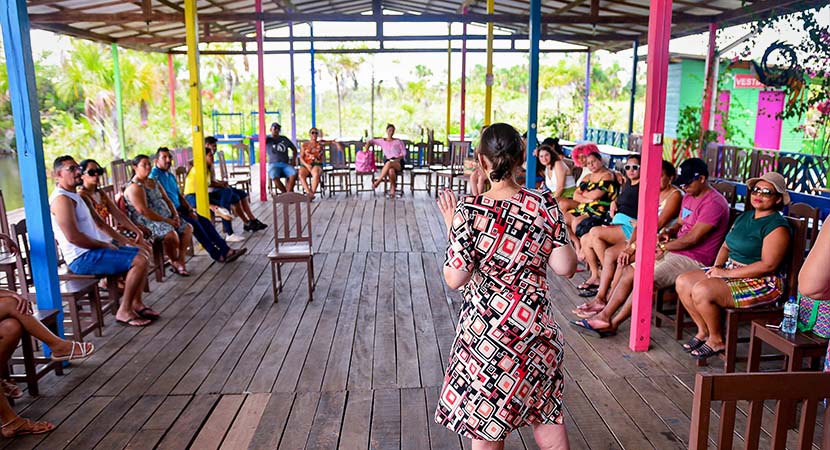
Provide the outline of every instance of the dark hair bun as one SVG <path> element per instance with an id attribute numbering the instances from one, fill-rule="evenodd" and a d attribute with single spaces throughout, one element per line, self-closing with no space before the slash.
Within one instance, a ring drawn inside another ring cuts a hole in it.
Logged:
<path id="1" fill-rule="evenodd" d="M 504 123 L 497 123 L 489 126 L 483 133 L 479 145 L 478 152 L 488 160 L 492 165 L 489 176 L 492 181 L 500 181 L 513 174 L 514 170 L 521 165 L 524 154 L 524 150 L 520 135 L 511 125 Z"/>

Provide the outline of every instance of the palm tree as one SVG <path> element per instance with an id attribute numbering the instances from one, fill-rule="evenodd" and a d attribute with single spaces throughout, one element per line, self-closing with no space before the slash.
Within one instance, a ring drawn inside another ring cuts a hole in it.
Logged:
<path id="1" fill-rule="evenodd" d="M 335 84 L 337 96 L 338 122 L 338 127 L 339 135 L 343 136 L 342 117 L 342 100 L 344 97 L 345 85 L 346 79 L 351 79 L 353 83 L 353 90 L 357 90 L 358 86 L 357 77 L 357 72 L 360 66 L 364 61 L 364 57 L 359 55 L 345 54 L 321 54 L 320 58 L 326 67 L 328 71 L 335 79 Z"/>

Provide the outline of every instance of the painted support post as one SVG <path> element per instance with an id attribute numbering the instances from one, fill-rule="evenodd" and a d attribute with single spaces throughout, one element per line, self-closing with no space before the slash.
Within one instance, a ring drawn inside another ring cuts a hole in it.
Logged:
<path id="1" fill-rule="evenodd" d="M 529 33 L 529 93 L 526 166 L 525 184 L 527 188 L 534 189 L 536 178 L 536 159 L 533 154 L 537 138 L 538 91 L 539 77 L 539 59 L 540 53 L 539 45 L 541 30 L 541 0 L 530 0 Z"/>
<path id="2" fill-rule="evenodd" d="M 59 310 L 57 322 L 58 332 L 63 337 L 63 310 L 57 271 L 58 266 L 48 200 L 41 125 L 30 34 L 30 24 L 25 0 L 8 0 L 0 10 L 0 24 L 5 52 L 9 91 L 18 152 L 17 157 L 21 180 L 28 180 L 21 184 L 30 243 L 32 276 L 37 294 L 38 309 L 55 309 Z"/>
<path id="3" fill-rule="evenodd" d="M 591 53 L 590 48 L 586 55 L 586 69 L 584 85 L 585 94 L 584 92 L 583 117 L 583 134 L 582 138 L 583 140 L 587 139 L 589 121 L 589 104 L 590 90 L 591 68 Z"/>
<path id="4" fill-rule="evenodd" d="M 451 75 L 452 57 L 452 40 L 448 40 L 447 61 L 447 88 L 446 111 L 446 138 L 448 146 L 451 138 L 449 138 L 451 131 L 451 111 L 452 89 L 452 79 Z M 451 24 L 448 24 L 448 35 L 452 35 Z"/>
<path id="5" fill-rule="evenodd" d="M 297 139 L 296 118 L 296 103 L 295 80 L 294 50 L 293 31 L 293 22 L 289 22 L 289 49 L 290 71 L 290 90 L 291 112 L 291 140 L 296 143 Z"/>
<path id="6" fill-rule="evenodd" d="M 257 56 L 258 68 L 258 119 L 259 161 L 260 183 L 260 201 L 267 201 L 267 170 L 266 133 L 266 129 L 264 79 L 264 36 L 263 22 L 257 19 L 256 24 Z M 256 0 L 255 9 L 259 15 L 262 11 L 262 0 Z M 249 156 L 253 157 L 253 154 Z"/>
<path id="7" fill-rule="evenodd" d="M 466 100 L 466 65 L 467 43 L 466 37 L 467 35 L 467 24 L 465 21 L 462 26 L 462 51 L 461 56 L 460 105 L 460 141 L 465 141 L 465 122 L 466 116 L 465 112 Z M 463 13 L 467 12 L 465 6 Z"/>
<path id="8" fill-rule="evenodd" d="M 168 83 L 170 107 L 171 123 L 171 134 L 174 139 L 176 136 L 176 107 L 175 98 L 176 78 L 173 60 L 173 54 L 168 52 Z"/>
<path id="9" fill-rule="evenodd" d="M 310 59 L 311 81 L 311 123 L 313 128 L 316 128 L 316 101 L 315 58 L 313 34 L 313 22 L 309 22 L 310 36 Z"/>
<path id="10" fill-rule="evenodd" d="M 189 74 L 189 91 L 193 156 L 195 175 L 197 212 L 204 217 L 210 217 L 208 197 L 208 180 L 205 155 L 203 121 L 202 116 L 201 87 L 199 71 L 198 22 L 196 0 L 185 0 L 185 17 L 187 50 Z"/>
<path id="11" fill-rule="evenodd" d="M 486 126 L 491 124 L 492 112 L 492 97 L 493 75 L 493 51 L 494 25 L 491 20 L 487 25 L 487 43 L 486 66 L 485 91 L 485 106 L 484 125 Z M 494 14 L 494 0 L 487 0 L 487 14 Z"/>
<path id="12" fill-rule="evenodd" d="M 116 99 L 116 111 L 117 115 L 119 144 L 120 146 L 122 159 L 126 160 L 126 143 L 124 127 L 123 100 L 119 58 L 117 43 L 112 43 L 111 46 L 113 61 L 114 79 Z"/>
<path id="13" fill-rule="evenodd" d="M 635 108 L 636 86 L 638 58 L 638 51 L 639 41 L 635 39 L 633 43 L 633 52 L 632 75 L 630 93 L 629 118 L 628 123 L 628 132 L 630 136 L 633 132 L 633 127 Z"/>
<path id="14" fill-rule="evenodd" d="M 644 126 L 641 174 L 644 185 L 650 187 L 659 186 L 662 169 L 663 139 L 669 55 L 669 43 L 671 34 L 672 0 L 651 0 L 648 39 L 647 82 L 645 120 Z M 639 204 L 634 288 L 632 295 L 632 320 L 629 343 L 629 347 L 634 351 L 647 351 L 649 346 L 651 323 L 655 254 L 658 218 L 656 212 L 658 208 L 659 189 L 641 189 L 639 193 Z"/>
<path id="15" fill-rule="evenodd" d="M 715 65 L 717 58 L 716 40 L 717 34 L 717 23 L 709 23 L 708 47 L 705 72 L 703 99 L 701 111 L 701 124 L 700 126 L 701 132 L 698 145 L 699 151 L 698 155 L 701 155 L 705 144 L 704 139 L 706 132 L 710 130 L 712 114 L 711 114 L 714 95 L 716 90 L 717 82 L 715 76 Z"/>

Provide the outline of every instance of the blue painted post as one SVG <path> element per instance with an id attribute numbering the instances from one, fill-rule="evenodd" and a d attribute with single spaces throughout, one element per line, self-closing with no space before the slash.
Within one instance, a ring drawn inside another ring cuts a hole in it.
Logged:
<path id="1" fill-rule="evenodd" d="M 526 175 L 525 179 L 526 187 L 531 189 L 535 188 L 536 160 L 533 154 L 537 137 L 538 90 L 539 68 L 539 61 L 540 51 L 539 46 L 541 26 L 541 0 L 530 0 L 529 35 L 530 46 L 529 55 L 530 72 L 528 118 Z"/>
<path id="2" fill-rule="evenodd" d="M 590 49 L 587 53 L 586 63 L 585 86 L 584 100 L 583 119 L 583 140 L 587 140 L 588 130 L 589 101 L 590 89 L 591 67 L 591 52 Z"/>
<path id="3" fill-rule="evenodd" d="M 316 100 L 315 61 L 315 57 L 313 35 L 313 22 L 309 23 L 310 35 L 310 42 L 311 74 L 311 123 L 313 128 L 316 128 Z"/>
<path id="4" fill-rule="evenodd" d="M 636 87 L 638 57 L 638 50 L 639 42 L 636 38 L 633 43 L 633 64 L 631 85 L 630 94 L 629 116 L 628 127 L 628 133 L 630 136 L 633 132 L 633 126 L 635 105 Z"/>
<path id="5" fill-rule="evenodd" d="M 31 44 L 29 19 L 25 0 L 8 0 L 0 10 L 0 25 L 2 29 L 9 88 L 17 146 L 20 178 L 28 181 L 21 184 L 30 243 L 32 274 L 37 294 L 37 305 L 39 309 L 55 309 L 59 311 L 57 321 L 58 334 L 63 336 L 63 312 L 57 270 L 57 260 L 48 199 L 40 117 Z"/>
<path id="6" fill-rule="evenodd" d="M 291 112 L 291 140 L 296 143 L 297 139 L 296 120 L 296 108 L 295 85 L 295 70 L 294 61 L 293 22 L 289 22 L 289 48 L 290 70 L 290 90 Z"/>

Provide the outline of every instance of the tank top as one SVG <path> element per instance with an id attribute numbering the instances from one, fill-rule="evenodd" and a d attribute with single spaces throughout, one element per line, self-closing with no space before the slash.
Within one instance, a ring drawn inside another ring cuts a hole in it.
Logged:
<path id="1" fill-rule="evenodd" d="M 545 183 L 548 188 L 551 192 L 555 192 L 557 185 L 557 176 L 555 171 L 552 167 L 551 169 L 546 168 L 544 172 L 545 172 Z M 565 190 L 576 186 L 576 182 L 571 172 L 566 175 L 565 181 L 563 187 Z"/>
<path id="2" fill-rule="evenodd" d="M 74 210 L 76 223 L 78 230 L 92 239 L 103 241 L 108 241 L 98 229 L 94 222 L 87 205 L 82 199 L 79 194 L 56 187 L 49 198 L 50 205 L 58 196 L 65 196 L 70 198 L 74 202 L 75 206 Z M 54 235 L 58 242 L 66 263 L 69 264 L 89 250 L 72 244 L 66 237 L 57 222 L 53 213 L 51 218 Z"/>

